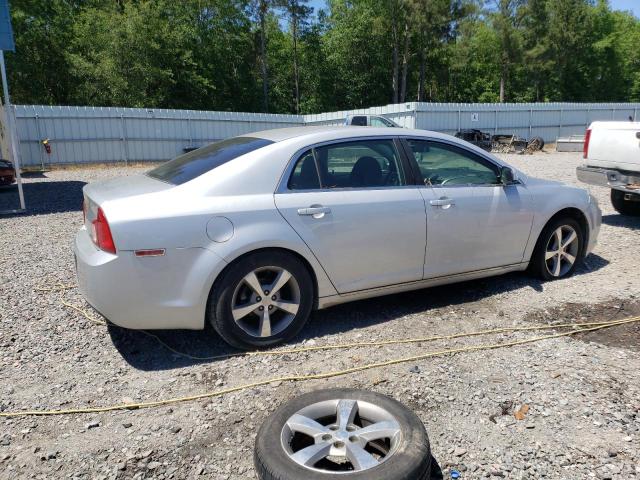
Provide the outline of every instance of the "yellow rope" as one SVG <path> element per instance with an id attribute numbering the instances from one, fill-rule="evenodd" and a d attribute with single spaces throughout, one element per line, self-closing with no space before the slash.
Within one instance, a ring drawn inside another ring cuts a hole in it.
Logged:
<path id="1" fill-rule="evenodd" d="M 331 378 L 363 371 L 423 360 L 434 357 L 460 353 L 495 349 L 516 346 L 583 333 L 596 331 L 614 326 L 640 322 L 640 316 L 609 322 L 604 322 L 588 328 L 579 328 L 581 324 L 572 324 L 573 330 L 557 334 L 542 336 L 512 342 L 471 346 L 443 350 L 381 362 L 368 364 L 343 370 L 326 372 L 317 374 L 297 375 L 278 377 L 211 392 L 188 396 L 178 397 L 155 401 L 134 403 L 123 403 L 100 407 L 94 407 L 53 410 L 43 410 L 0 412 L 0 417 L 35 416 L 43 416 L 106 412 L 120 410 L 128 410 L 155 407 L 216 397 L 231 393 L 279 382 L 291 381 L 298 382 Z M 513 327 L 517 328 L 532 329 L 535 327 Z M 366 342 L 373 344 L 377 342 Z"/>
<path id="2" fill-rule="evenodd" d="M 418 337 L 396 340 L 372 341 L 333 344 L 289 349 L 282 349 L 266 351 L 255 351 L 209 356 L 194 356 L 178 350 L 163 341 L 160 337 L 145 330 L 136 330 L 152 338 L 172 352 L 186 358 L 201 361 L 225 359 L 246 356 L 274 356 L 320 351 L 378 346 L 383 346 L 403 344 L 424 343 L 436 341 L 508 333 L 566 328 L 576 328 L 606 326 L 614 326 L 616 321 L 607 321 L 606 322 L 574 323 L 537 325 L 523 327 L 501 327 L 496 329 L 484 330 L 473 332 L 425 337 Z M 102 325 L 108 325 L 108 322 L 94 318 L 85 310 L 61 300 L 62 304 L 77 311 L 90 321 Z"/>

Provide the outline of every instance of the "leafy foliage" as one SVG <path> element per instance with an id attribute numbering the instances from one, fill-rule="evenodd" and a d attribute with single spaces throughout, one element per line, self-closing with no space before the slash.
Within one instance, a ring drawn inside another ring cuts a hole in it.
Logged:
<path id="1" fill-rule="evenodd" d="M 16 39 L 16 53 L 6 54 L 14 102 L 30 104 L 63 104 L 259 111 L 302 113 L 364 107 L 404 101 L 640 101 L 640 20 L 627 12 L 612 11 L 607 0 L 328 0 L 325 8 L 316 12 L 304 0 L 28 0 L 12 0 L 12 18 Z"/>

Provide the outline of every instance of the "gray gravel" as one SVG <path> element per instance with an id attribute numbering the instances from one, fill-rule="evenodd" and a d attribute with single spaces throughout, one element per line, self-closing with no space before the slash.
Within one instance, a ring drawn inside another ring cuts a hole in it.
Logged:
<path id="1" fill-rule="evenodd" d="M 460 470 L 463 478 L 640 479 L 640 357 L 637 328 L 601 334 L 550 340 L 525 346 L 442 357 L 321 381 L 276 384 L 211 399 L 151 409 L 71 416 L 0 419 L 0 478 L 203 478 L 235 480 L 253 478 L 252 451 L 255 432 L 266 416 L 285 400 L 308 390 L 337 386 L 366 388 L 393 396 L 413 409 L 427 426 L 435 456 L 444 468 Z M 82 221 L 80 188 L 85 182 L 141 171 L 116 167 L 54 171 L 24 180 L 27 201 L 38 214 L 0 218 L 0 410 L 66 408 L 158 399 L 201 393 L 280 375 L 320 372 L 459 346 L 526 338 L 531 334 L 504 335 L 416 345 L 293 354 L 282 357 L 248 357 L 217 361 L 197 361 L 173 353 L 145 334 L 96 325 L 59 303 L 63 300 L 88 309 L 77 290 L 37 293 L 36 286 L 75 283 L 71 240 Z M 620 217 L 610 208 L 607 190 L 592 188 L 604 211 L 604 224 L 596 250 L 574 278 L 543 284 L 521 273 L 348 304 L 316 313 L 294 346 L 423 336 L 553 321 L 602 320 L 640 314 L 640 220 Z M 576 184 L 574 171 L 581 155 L 543 153 L 533 156 L 508 156 L 508 161 L 530 174 Z M 165 342 L 196 357 L 231 352 L 212 332 L 157 332 Z M 517 420 L 512 413 L 526 404 L 530 407 L 523 420 Z M 0 210 L 15 191 L 0 190 Z"/>

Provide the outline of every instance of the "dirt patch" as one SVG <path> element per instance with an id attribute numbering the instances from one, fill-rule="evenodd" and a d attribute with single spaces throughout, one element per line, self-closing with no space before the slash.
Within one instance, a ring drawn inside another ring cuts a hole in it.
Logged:
<path id="1" fill-rule="evenodd" d="M 612 301 L 596 304 L 567 303 L 560 307 L 536 311 L 527 316 L 526 320 L 536 323 L 579 323 L 602 322 L 625 319 L 631 317 L 640 316 L 640 300 L 628 300 L 626 301 Z M 575 338 L 585 342 L 593 342 L 608 346 L 628 349 L 635 351 L 640 351 L 640 322 L 603 329 L 588 333 L 575 335 Z"/>

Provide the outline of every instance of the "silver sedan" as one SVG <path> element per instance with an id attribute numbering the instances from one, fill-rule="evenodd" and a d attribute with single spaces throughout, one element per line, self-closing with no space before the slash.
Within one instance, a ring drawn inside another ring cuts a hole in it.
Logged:
<path id="1" fill-rule="evenodd" d="M 300 332 L 311 311 L 354 300 L 524 270 L 550 281 L 568 276 L 595 245 L 602 217 L 596 202 L 585 190 L 528 177 L 485 151 L 451 136 L 420 130 L 355 127 L 303 127 L 260 132 L 221 141 L 188 153 L 139 175 L 88 184 L 84 189 L 85 221 L 74 242 L 79 285 L 90 304 L 116 325 L 137 329 L 202 329 L 208 321 L 229 344 L 241 348 L 265 347 L 283 342 Z"/>

